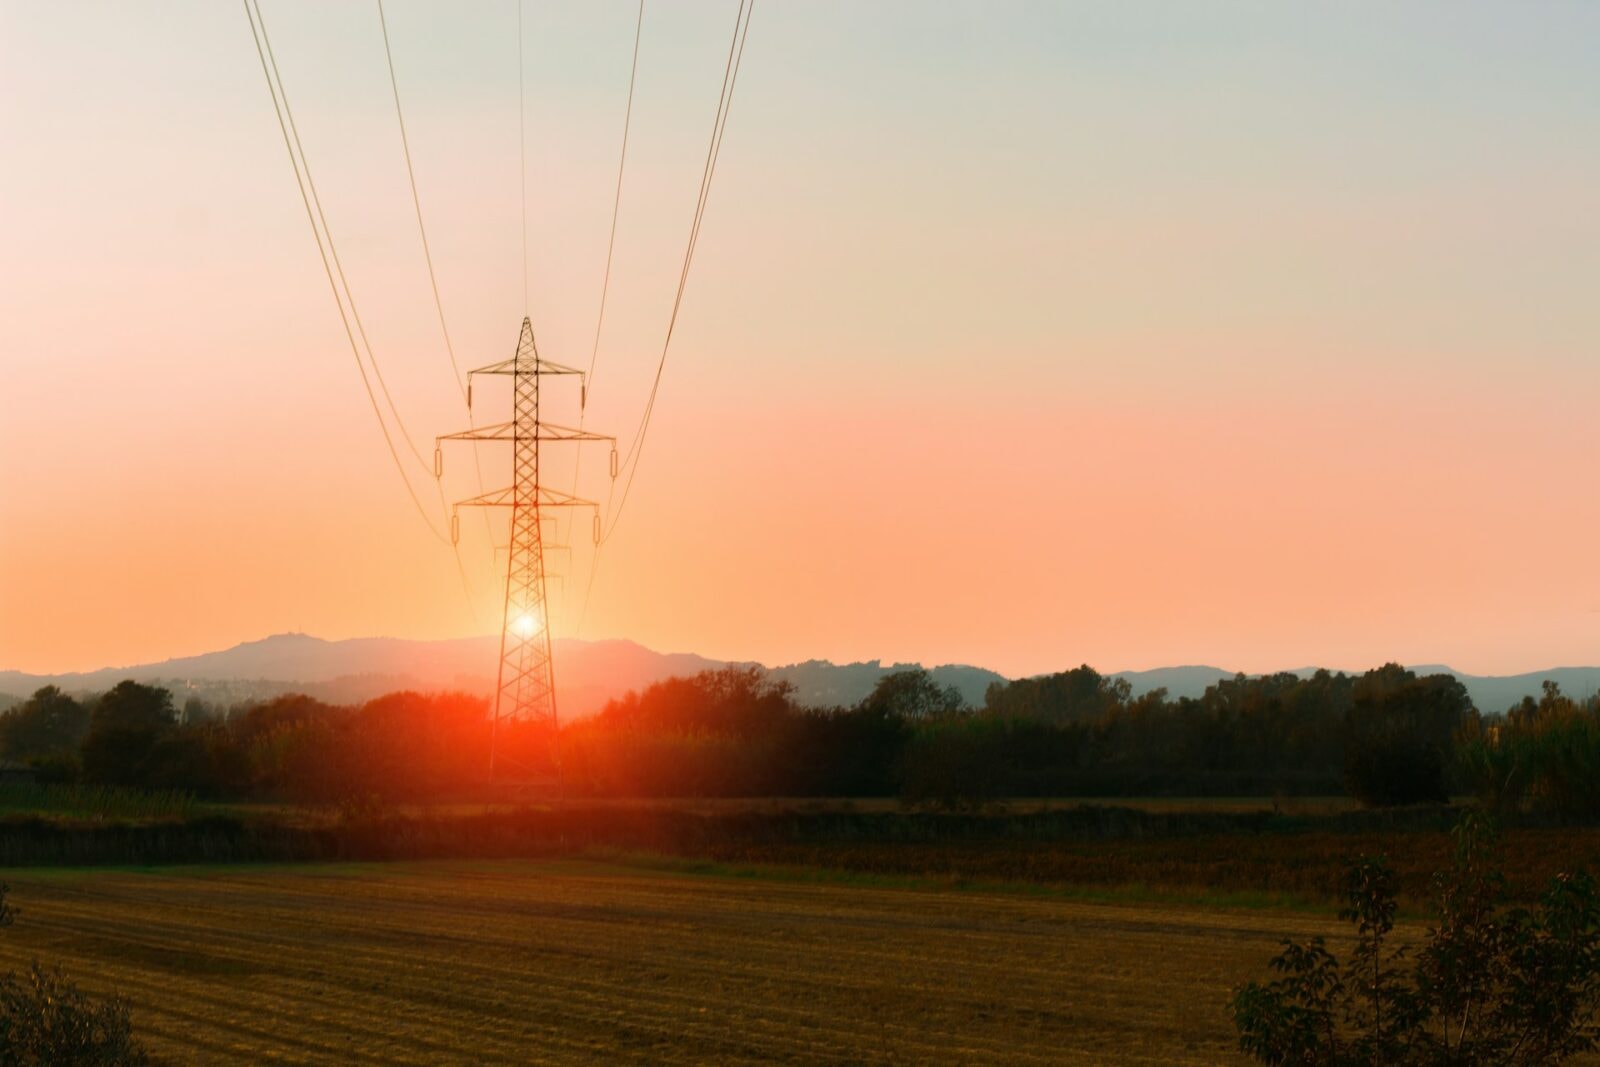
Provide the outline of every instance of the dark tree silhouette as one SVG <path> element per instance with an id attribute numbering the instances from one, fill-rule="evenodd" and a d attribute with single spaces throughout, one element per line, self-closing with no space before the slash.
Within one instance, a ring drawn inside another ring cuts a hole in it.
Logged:
<path id="1" fill-rule="evenodd" d="M 890 673 L 879 679 L 871 693 L 864 699 L 861 706 L 865 711 L 912 720 L 925 720 L 953 713 L 965 708 L 965 701 L 954 686 L 939 686 L 928 671 L 921 668 Z"/>
<path id="2" fill-rule="evenodd" d="M 88 733 L 82 745 L 83 772 L 88 781 L 121 786 L 146 785 L 147 762 L 163 737 L 175 727 L 176 719 L 169 691 L 127 680 L 120 683 L 102 696 L 92 711 Z"/>
<path id="3" fill-rule="evenodd" d="M 1455 737 L 1471 716 L 1472 705 L 1464 686 L 1451 675 L 1435 675 L 1421 678 L 1393 663 L 1363 676 L 1355 683 L 1353 704 L 1348 716 L 1345 760 L 1346 776 L 1351 793 L 1369 804 L 1441 803 L 1448 799 L 1447 773 L 1453 757 Z"/>
<path id="4" fill-rule="evenodd" d="M 76 750 L 88 729 L 89 713 L 81 704 L 54 686 L 46 686 L 38 690 L 27 700 L 0 716 L 0 755 L 17 760 L 59 755 Z"/>

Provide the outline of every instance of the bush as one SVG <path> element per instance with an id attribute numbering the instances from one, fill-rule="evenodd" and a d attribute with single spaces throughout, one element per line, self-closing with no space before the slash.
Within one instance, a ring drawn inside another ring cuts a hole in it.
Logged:
<path id="1" fill-rule="evenodd" d="M 51 1067 L 55 1065 L 81 1065 L 87 1067 L 129 1067 L 148 1063 L 147 1054 L 132 1037 L 129 1009 L 120 999 L 97 1002 L 81 992 L 56 969 L 47 970 L 35 960 L 25 974 L 8 973 L 0 977 L 0 1065 L 7 1067 Z M 0 883 L 0 928 L 13 924 L 15 913 L 6 900 L 10 887 Z"/>
<path id="2" fill-rule="evenodd" d="M 132 1037 L 129 1010 L 120 999 L 98 1002 L 83 994 L 57 970 L 47 970 L 35 961 L 21 977 L 13 973 L 0 977 L 0 1063 L 22 1067 L 49 1067 L 53 1065 L 81 1065 L 85 1067 L 116 1067 L 148 1063 L 148 1056 Z"/>
<path id="3" fill-rule="evenodd" d="M 1554 879 L 1537 909 L 1499 910 L 1505 883 L 1493 864 L 1493 831 L 1482 815 L 1470 814 L 1458 827 L 1455 865 L 1435 876 L 1439 916 L 1424 945 L 1408 962 L 1406 949 L 1389 947 L 1396 909 L 1395 875 L 1382 860 L 1362 860 L 1347 873 L 1342 917 L 1356 925 L 1356 948 L 1343 965 L 1318 937 L 1307 944 L 1289 943 L 1271 965 L 1282 977 L 1267 983 L 1252 982 L 1237 991 L 1231 1005 L 1242 1050 L 1265 1064 L 1525 1065 L 1553 1063 L 1598 1047 L 1592 1024 L 1600 1003 L 1600 897 L 1588 875 L 1561 875 Z"/>

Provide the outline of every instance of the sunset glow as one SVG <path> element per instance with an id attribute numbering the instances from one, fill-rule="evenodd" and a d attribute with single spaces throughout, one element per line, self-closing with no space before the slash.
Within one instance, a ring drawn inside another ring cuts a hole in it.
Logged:
<path id="1" fill-rule="evenodd" d="M 1363 22 L 1334 5 L 1016 5 L 774 4 L 755 21 L 737 103 L 636 485 L 595 566 L 587 514 L 552 525 L 551 632 L 773 664 L 813 658 L 975 662 L 1016 676 L 1089 662 L 1108 670 L 1200 661 L 1244 670 L 1407 661 L 1502 673 L 1600 658 L 1600 494 L 1594 493 L 1600 144 L 1594 53 L 1600 9 L 1571 5 L 1540 19 L 1477 4 L 1449 19 L 1427 5 L 1372 8 Z M 391 465 L 346 347 L 239 10 L 199 3 L 161 9 L 12 4 L 0 8 L 0 128 L 9 158 L 49 164 L 0 168 L 0 454 L 0 666 L 47 672 L 151 661 L 295 629 L 327 637 L 488 635 L 501 627 L 506 515 L 462 515 L 460 560 L 422 524 Z M 427 287 L 374 12 L 366 5 L 268 4 L 286 85 L 368 334 L 422 459 L 396 444 L 437 530 L 448 533 L 446 501 L 481 491 L 469 448 L 453 453 L 436 492 L 431 438 L 468 425 Z M 452 344 L 463 368 L 509 357 L 522 311 L 514 12 L 394 2 L 389 26 Z M 529 310 L 545 357 L 586 367 L 593 342 L 633 17 L 629 6 L 528 4 Z M 721 73 L 728 13 L 694 5 L 651 11 L 604 333 L 583 419 L 631 444 L 659 354 Z M 578 495 L 609 499 L 607 445 L 583 457 Z M 505 419 L 503 382 L 476 382 L 473 419 Z M 505 483 L 506 452 L 480 445 L 483 487 Z M 549 396 L 548 417 L 577 425 L 577 388 Z M 550 449 L 557 485 L 573 489 L 574 454 Z"/>
<path id="2" fill-rule="evenodd" d="M 1600 3 L 1064 0 L 416 0 L 0 1 L 0 1064 L 346 1062 L 1207 1065 L 1578 1063 L 1600 1043 L 1600 360 Z"/>

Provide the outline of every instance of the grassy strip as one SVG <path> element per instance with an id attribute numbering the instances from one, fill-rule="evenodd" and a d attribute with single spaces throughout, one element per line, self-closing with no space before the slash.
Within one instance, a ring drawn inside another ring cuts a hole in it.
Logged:
<path id="1" fill-rule="evenodd" d="M 185 819 L 195 814 L 196 804 L 192 794 L 174 790 L 142 790 L 99 785 L 67 784 L 44 784 L 20 782 L 0 785 L 0 812 L 7 815 L 52 816 L 73 819 L 118 820 Z"/>
<path id="2" fill-rule="evenodd" d="M 1419 914 L 1431 899 L 1430 875 L 1449 863 L 1452 846 L 1436 811 L 1357 819 L 1348 814 L 1297 820 L 1159 814 L 1100 808 L 989 815 L 782 811 L 703 814 L 678 810 L 562 807 L 481 812 L 469 815 L 387 816 L 314 825 L 221 817 L 145 823 L 0 819 L 0 868 L 70 867 L 163 868 L 173 865 L 323 864 L 327 874 L 344 864 L 370 862 L 543 860 L 589 856 L 656 856 L 684 871 L 793 880 L 829 879 L 847 884 L 1056 893 L 1087 901 L 1196 903 L 1222 907 L 1329 910 L 1347 865 L 1360 856 L 1389 855 L 1401 879 L 1403 906 Z M 1503 859 L 1513 900 L 1532 901 L 1558 871 L 1600 868 L 1600 829 L 1534 827 L 1508 831 Z"/>

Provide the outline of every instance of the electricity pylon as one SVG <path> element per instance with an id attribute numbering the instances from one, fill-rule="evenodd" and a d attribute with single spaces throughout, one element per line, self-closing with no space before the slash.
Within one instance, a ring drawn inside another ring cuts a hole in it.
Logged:
<path id="1" fill-rule="evenodd" d="M 435 474 L 442 474 L 442 441 L 510 441 L 513 449 L 513 485 L 456 503 L 451 522 L 452 540 L 459 540 L 459 508 L 466 506 L 510 507 L 511 515 L 502 633 L 490 755 L 490 776 L 497 772 L 497 761 L 525 774 L 531 768 L 515 765 L 503 750 L 503 735 L 510 725 L 535 724 L 549 728 L 551 770 L 559 778 L 559 760 L 554 745 L 558 725 L 544 559 L 545 546 L 541 530 L 547 508 L 592 508 L 597 542 L 599 530 L 598 504 L 543 485 L 540 476 L 541 443 L 607 441 L 612 442 L 612 477 L 617 473 L 615 438 L 542 421 L 540 409 L 541 378 L 576 374 L 580 380 L 580 402 L 586 400 L 586 375 L 580 370 L 543 360 L 537 352 L 530 320 L 524 317 L 514 357 L 467 372 L 467 401 L 470 409 L 473 375 L 510 375 L 513 385 L 513 420 L 436 438 Z"/>

